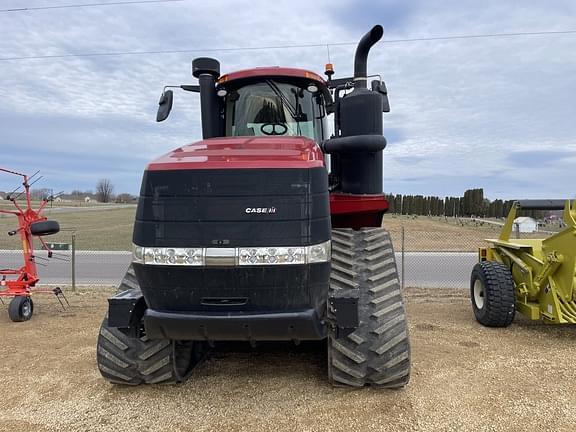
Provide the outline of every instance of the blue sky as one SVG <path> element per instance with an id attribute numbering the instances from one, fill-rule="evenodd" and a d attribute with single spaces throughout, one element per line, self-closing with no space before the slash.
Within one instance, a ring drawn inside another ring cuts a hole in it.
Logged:
<path id="1" fill-rule="evenodd" d="M 177 93 L 171 119 L 158 125 L 154 120 L 158 98 L 164 84 L 195 83 L 191 76 L 191 58 L 202 55 L 220 58 L 223 73 L 252 66 L 281 65 L 301 67 L 321 72 L 327 59 L 326 47 L 230 52 L 216 52 L 209 49 L 277 45 L 354 42 L 375 23 L 384 25 L 386 40 L 472 34 L 576 30 L 576 1 L 462 1 L 450 0 L 318 1 L 314 2 L 254 0 L 247 2 L 186 1 L 170 3 L 45 10 L 15 13 L 0 13 L 0 58 L 81 53 L 193 49 L 204 50 L 196 53 L 6 61 L 0 61 L 0 166 L 31 172 L 41 169 L 46 179 L 42 185 L 56 190 L 93 189 L 99 178 L 110 178 L 117 192 L 137 193 L 146 162 L 181 145 L 201 138 L 197 95 Z M 461 195 L 465 189 L 483 187 L 488 198 L 573 198 L 576 179 L 576 34 L 377 44 L 369 59 L 369 73 L 381 73 L 388 86 L 392 112 L 385 116 L 385 129 L 389 144 L 385 152 L 385 190 L 390 193 L 445 195 Z M 354 46 L 330 46 L 331 60 L 339 77 L 352 74 Z M 0 9 L 78 3 L 84 0 L 1 0 Z M 14 185 L 11 178 L 0 176 L 0 191 Z"/>

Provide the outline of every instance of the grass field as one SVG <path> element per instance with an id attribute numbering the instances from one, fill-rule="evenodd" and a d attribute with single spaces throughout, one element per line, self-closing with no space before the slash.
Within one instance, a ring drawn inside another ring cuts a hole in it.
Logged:
<path id="1" fill-rule="evenodd" d="M 93 201 L 87 203 L 83 201 L 73 200 L 67 200 L 59 202 L 53 201 L 52 203 L 48 203 L 46 209 L 57 208 L 92 208 L 96 207 L 100 208 L 113 207 L 117 205 L 113 203 L 101 203 Z M 0 200 L 0 209 L 11 210 L 15 208 L 11 201 L 4 200 Z M 25 198 L 23 194 L 17 201 L 20 206 L 25 206 Z M 41 205 L 41 201 L 31 201 L 32 206 L 35 210 Z"/>
<path id="2" fill-rule="evenodd" d="M 465 251 L 476 252 L 480 246 L 488 245 L 485 239 L 499 238 L 501 226 L 494 224 L 466 219 L 435 217 L 386 215 L 384 219 L 383 226 L 389 230 L 396 250 L 400 250 L 402 243 L 402 228 L 404 228 L 404 251 Z M 547 238 L 550 233 L 534 233 L 530 234 L 522 233 L 520 238 Z M 514 232 L 511 238 L 515 238 Z M 505 222 L 501 219 L 500 223 Z"/>
<path id="3" fill-rule="evenodd" d="M 386 215 L 383 224 L 391 233 L 396 250 L 402 250 L 402 228 L 404 228 L 404 247 L 406 251 L 476 251 L 479 246 L 485 244 L 484 239 L 497 237 L 501 229 L 498 225 L 476 222 L 466 219 L 460 219 L 436 217 Z M 46 241 L 70 243 L 73 229 L 76 234 L 76 246 L 78 250 L 130 250 L 135 210 L 135 206 L 117 206 L 111 205 L 73 209 L 67 208 L 56 208 L 45 211 L 48 217 L 59 221 L 63 231 L 57 235 L 46 237 Z M 16 217 L 0 215 L 0 249 L 20 249 L 19 236 L 8 237 L 6 233 L 17 227 Z M 548 236 L 542 234 L 534 234 L 529 237 L 537 237 Z"/>
<path id="4" fill-rule="evenodd" d="M 500 227 L 496 225 L 486 224 L 481 225 L 467 220 L 461 220 L 452 218 L 432 217 L 419 216 L 419 217 L 388 215 L 384 218 L 383 226 L 389 230 L 396 250 L 400 250 L 402 243 L 402 228 L 404 228 L 404 246 L 406 251 L 476 251 L 479 246 L 483 245 L 486 238 L 493 238 L 499 235 Z"/>
<path id="5" fill-rule="evenodd" d="M 44 238 L 48 242 L 59 242 L 70 243 L 73 230 L 76 234 L 76 249 L 81 250 L 131 250 L 132 231 L 135 213 L 135 206 L 128 207 L 108 206 L 107 207 L 72 209 L 48 209 L 44 214 L 50 219 L 57 220 L 60 224 L 62 231 L 58 234 Z M 8 237 L 7 232 L 18 227 L 16 217 L 8 216 L 0 218 L 0 249 L 20 249 L 20 241 L 18 236 Z"/>

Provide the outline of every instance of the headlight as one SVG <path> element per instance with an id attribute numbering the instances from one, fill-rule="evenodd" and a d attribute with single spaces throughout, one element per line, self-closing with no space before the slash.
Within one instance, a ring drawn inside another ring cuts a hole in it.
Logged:
<path id="1" fill-rule="evenodd" d="M 312 263 L 323 262 L 329 261 L 331 257 L 331 242 L 329 241 L 324 243 L 307 247 L 308 251 L 307 256 L 308 254 L 308 263 Z"/>
<path id="2" fill-rule="evenodd" d="M 133 261 L 142 263 L 144 258 L 144 249 L 146 249 L 140 246 L 134 245 L 133 245 Z"/>
<path id="3" fill-rule="evenodd" d="M 257 265 L 275 265 L 296 264 L 317 263 L 330 261 L 331 255 L 331 242 L 329 241 L 315 245 L 303 247 L 280 247 L 266 248 L 262 247 L 246 248 L 238 248 L 238 265 L 242 266 Z"/>
<path id="4" fill-rule="evenodd" d="M 279 265 L 286 264 L 305 264 L 306 252 L 304 247 L 276 247 L 268 248 L 257 247 L 253 248 L 240 248 L 238 254 L 239 258 L 238 265 L 262 265 L 275 264 Z"/>
<path id="5" fill-rule="evenodd" d="M 141 247 L 134 244 L 133 253 L 133 261 L 139 263 L 155 265 L 178 265 L 199 266 L 204 265 L 204 256 L 202 248 L 163 248 Z"/>
<path id="6" fill-rule="evenodd" d="M 331 257 L 331 241 L 311 246 L 279 247 L 218 248 L 165 248 L 133 246 L 133 262 L 152 265 L 177 265 L 181 266 L 226 265 L 252 266 L 257 265 L 282 265 L 316 263 L 327 262 Z M 227 262 L 222 262 L 223 257 Z M 224 256 L 221 252 L 227 252 Z"/>

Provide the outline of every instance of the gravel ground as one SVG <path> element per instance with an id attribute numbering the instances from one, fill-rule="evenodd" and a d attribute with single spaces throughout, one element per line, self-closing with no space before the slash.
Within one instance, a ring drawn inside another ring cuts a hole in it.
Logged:
<path id="1" fill-rule="evenodd" d="M 68 295 L 73 307 L 63 313 L 53 298 L 37 296 L 35 314 L 31 322 L 11 324 L 6 313 L 0 314 L 0 390 L 3 394 L 0 421 L 0 431 L 288 431 L 499 431 L 573 431 L 576 418 L 576 326 L 552 327 L 518 318 L 509 329 L 486 329 L 474 322 L 465 290 L 432 290 L 410 289 L 407 294 L 413 351 L 413 373 L 411 382 L 405 390 L 389 391 L 335 389 L 326 384 L 325 355 L 322 344 L 304 344 L 295 348 L 287 344 L 269 344 L 252 349 L 243 344 L 221 346 L 208 361 L 198 368 L 187 383 L 177 386 L 119 387 L 110 385 L 101 378 L 95 365 L 95 344 L 98 328 L 106 307 L 106 296 L 113 291 L 93 290 Z"/>

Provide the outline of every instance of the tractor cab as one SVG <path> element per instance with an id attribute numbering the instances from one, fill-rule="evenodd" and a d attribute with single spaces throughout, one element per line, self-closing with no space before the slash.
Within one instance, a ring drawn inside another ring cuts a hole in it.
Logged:
<path id="1" fill-rule="evenodd" d="M 220 76 L 220 65 L 217 60 L 209 58 L 196 58 L 193 62 L 193 75 L 199 79 L 199 85 L 166 86 L 160 100 L 157 121 L 164 121 L 172 109 L 173 92 L 167 88 L 173 87 L 201 94 L 203 138 L 223 137 L 278 136 L 293 136 L 307 137 L 319 144 L 330 137 L 328 125 L 328 116 L 333 105 L 331 93 L 327 82 L 317 74 L 303 69 L 278 67 L 264 67 L 238 71 Z"/>
<path id="2" fill-rule="evenodd" d="M 259 68 L 222 76 L 218 81 L 217 96 L 221 97 L 221 108 L 224 136 L 301 136 L 309 138 L 319 143 L 329 137 L 327 120 L 326 97 L 330 95 L 324 81 L 317 75 L 304 70 L 281 68 Z"/>

